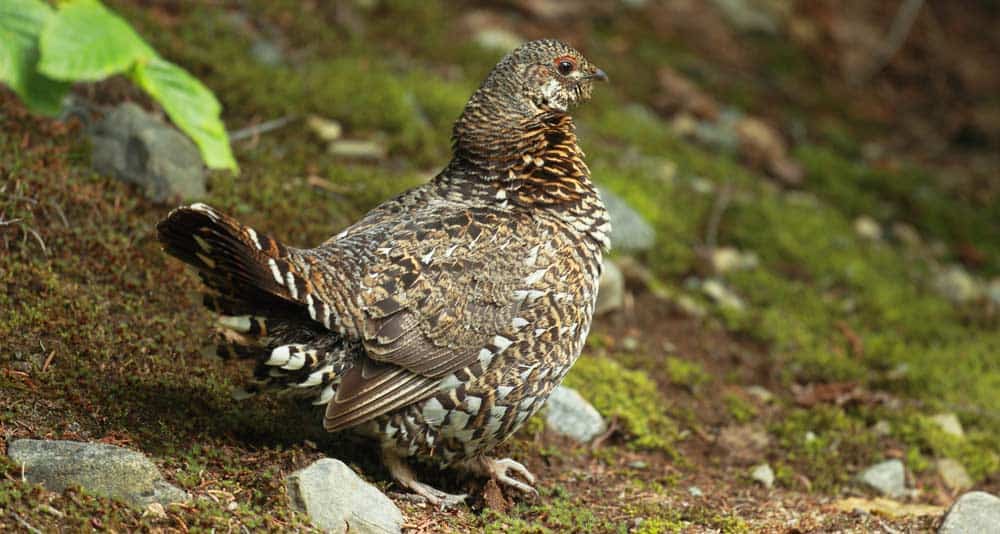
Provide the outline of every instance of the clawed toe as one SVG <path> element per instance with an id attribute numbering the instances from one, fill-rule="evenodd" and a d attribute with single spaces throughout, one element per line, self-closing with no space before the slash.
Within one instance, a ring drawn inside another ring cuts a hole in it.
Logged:
<path id="1" fill-rule="evenodd" d="M 531 486 L 535 481 L 535 476 L 524 466 L 520 463 L 510 458 L 498 459 L 490 459 L 484 458 L 482 461 L 487 473 L 499 482 L 516 489 L 525 493 L 533 493 L 538 494 L 537 490 Z M 518 474 L 528 482 L 527 484 L 510 476 L 508 471 L 512 471 Z"/>
<path id="2" fill-rule="evenodd" d="M 421 497 L 431 504 L 442 509 L 448 509 L 463 504 L 468 494 L 450 494 L 423 483 L 414 480 L 408 487 L 415 492 L 415 494 Z"/>
<path id="3" fill-rule="evenodd" d="M 449 494 L 417 480 L 407 465 L 399 458 L 391 454 L 384 453 L 384 462 L 395 480 L 403 486 L 414 492 L 415 500 L 423 500 L 442 509 L 454 507 L 463 504 L 468 494 Z"/>

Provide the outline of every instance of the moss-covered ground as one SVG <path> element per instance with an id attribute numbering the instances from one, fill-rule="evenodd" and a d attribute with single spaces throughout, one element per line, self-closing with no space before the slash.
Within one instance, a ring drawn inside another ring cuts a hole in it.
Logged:
<path id="1" fill-rule="evenodd" d="M 1000 491 L 1000 313 L 987 296 L 955 304 L 936 290 L 935 279 L 947 266 L 961 262 L 984 281 L 1000 273 L 1000 208 L 995 187 L 972 165 L 966 174 L 905 153 L 875 162 L 862 149 L 890 129 L 854 112 L 845 93 L 816 76 L 807 52 L 775 37 L 756 36 L 745 43 L 755 61 L 742 63 L 689 40 L 653 6 L 648 13 L 619 8 L 559 23 L 500 8 L 479 10 L 523 31 L 524 37 L 560 36 L 582 48 L 613 78 L 579 114 L 580 136 L 596 181 L 627 199 L 657 229 L 657 244 L 634 260 L 647 274 L 628 278 L 634 303 L 624 311 L 598 319 L 583 357 L 566 379 L 612 421 L 612 432 L 593 447 L 575 445 L 548 433 L 536 418 L 505 447 L 539 476 L 540 497 L 485 499 L 484 482 L 454 473 L 424 473 L 433 484 L 474 494 L 470 508 L 443 513 L 399 500 L 409 528 L 417 532 L 641 532 L 930 529 L 937 516 L 888 517 L 840 511 L 830 503 L 858 492 L 850 480 L 861 468 L 891 456 L 905 459 L 918 502 L 946 506 L 954 496 L 934 471 L 935 458 L 960 460 L 980 489 Z M 75 489 L 56 495 L 20 481 L 19 469 L 0 454 L 0 529 L 83 530 L 310 530 L 307 518 L 289 508 L 282 477 L 324 455 L 342 458 L 387 492 L 398 491 L 376 459 L 341 437 L 322 433 L 319 413 L 284 399 L 233 400 L 229 391 L 246 371 L 202 355 L 211 333 L 210 315 L 199 307 L 197 278 L 161 253 L 153 229 L 170 208 L 145 202 L 136 189 L 90 171 L 80 123 L 34 118 L 5 89 L 0 92 L 0 453 L 17 437 L 99 440 L 142 450 L 195 499 L 158 517 Z M 474 44 L 470 19 L 442 2 L 246 2 L 236 6 L 110 1 L 163 55 L 183 65 L 218 93 L 231 131 L 283 116 L 294 120 L 286 127 L 233 143 L 243 174 L 212 174 L 206 201 L 293 245 L 317 244 L 389 196 L 423 181 L 447 160 L 450 125 L 478 81 L 502 53 Z M 791 155 L 806 172 L 801 188 L 781 188 L 735 155 L 684 139 L 657 109 L 657 68 L 669 63 L 726 104 L 805 129 Z M 709 241 L 757 254 L 759 266 L 716 276 L 745 303 L 741 309 L 717 305 L 697 288 L 707 274 L 702 252 Z M 770 491 L 749 480 L 749 467 L 720 445 L 720 430 L 740 425 L 763 429 L 771 442 L 755 461 L 771 463 L 778 481 Z M 389 156 L 370 162 L 339 159 L 304 124 L 308 114 L 338 120 L 349 138 L 379 141 Z M 920 238 L 864 238 L 854 230 L 856 217 L 869 216 L 885 229 L 904 224 Z M 113 82 L 82 90 L 107 104 L 137 95 Z M 942 432 L 931 417 L 942 411 L 957 414 L 966 431 L 962 438 Z M 280 63 L 264 63 L 249 52 L 263 41 L 281 50 Z M 806 392 L 845 391 L 839 398 Z"/>

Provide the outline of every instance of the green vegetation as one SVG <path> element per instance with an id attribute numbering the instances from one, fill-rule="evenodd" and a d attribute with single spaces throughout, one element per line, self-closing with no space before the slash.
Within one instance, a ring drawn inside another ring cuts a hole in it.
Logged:
<path id="1" fill-rule="evenodd" d="M 604 417 L 616 419 L 627 433 L 630 446 L 637 448 L 655 449 L 674 454 L 673 444 L 676 439 L 677 430 L 675 424 L 668 416 L 668 404 L 655 385 L 644 372 L 627 370 L 611 358 L 583 356 L 579 359 L 565 382 L 567 386 L 577 389 Z"/>
<path id="2" fill-rule="evenodd" d="M 856 472 L 894 448 L 925 487 L 934 487 L 933 460 L 954 457 L 979 484 L 996 484 L 1000 450 L 1000 341 L 996 310 L 981 300 L 955 305 L 934 290 L 934 276 L 942 267 L 962 259 L 961 246 L 978 252 L 974 274 L 985 279 L 1000 272 L 997 203 L 956 188 L 936 170 L 917 163 L 877 164 L 862 157 L 866 125 L 812 113 L 841 105 L 831 90 L 819 89 L 799 51 L 782 40 L 752 39 L 782 84 L 808 87 L 809 100 L 781 101 L 782 113 L 806 124 L 793 156 L 807 172 L 800 189 L 781 188 L 731 155 L 684 138 L 655 109 L 657 66 L 671 64 L 723 100 L 752 112 L 771 105 L 764 86 L 730 76 L 676 40 L 663 39 L 636 17 L 616 16 L 598 35 L 638 35 L 627 54 L 599 41 L 577 43 L 616 80 L 579 113 L 579 135 L 596 181 L 625 198 L 657 229 L 657 245 L 636 258 L 653 273 L 649 292 L 628 282 L 638 299 L 666 294 L 663 316 L 681 313 L 678 301 L 709 302 L 689 280 L 706 276 L 699 250 L 710 240 L 758 255 L 760 267 L 715 274 L 746 303 L 738 317 L 716 308 L 689 334 L 733 338 L 760 358 L 752 361 L 777 400 L 760 408 L 742 394 L 733 354 L 707 346 L 712 361 L 645 350 L 600 357 L 602 347 L 614 347 L 621 330 L 612 319 L 597 324 L 587 350 L 565 380 L 615 422 L 625 439 L 565 450 L 544 442 L 543 419 L 535 417 L 510 445 L 540 476 L 540 501 L 520 500 L 512 509 L 448 515 L 429 528 L 515 532 L 609 531 L 682 532 L 698 527 L 727 532 L 753 531 L 757 523 L 711 505 L 686 505 L 691 477 L 729 469 L 712 447 L 714 426 L 749 422 L 767 427 L 773 442 L 766 455 L 781 488 L 836 496 Z M 76 490 L 55 497 L 18 481 L 17 469 L 0 455 L 0 505 L 41 528 L 140 530 L 161 528 L 222 529 L 236 523 L 262 530 L 308 529 L 304 516 L 289 511 L 282 481 L 289 472 L 325 454 L 347 458 L 383 487 L 388 479 L 377 459 L 320 430 L 320 415 L 287 400 L 267 397 L 238 404 L 229 394 L 247 370 L 199 356 L 212 335 L 209 314 L 199 308 L 196 278 L 162 255 L 152 229 L 167 210 L 147 204 L 128 185 L 91 173 L 78 128 L 30 116 L 6 91 L 0 94 L 0 334 L 4 372 L 0 377 L 0 428 L 10 434 L 118 442 L 150 454 L 172 482 L 206 497 L 157 519 Z M 324 3 L 253 1 L 238 9 L 183 2 L 162 10 L 123 0 L 113 0 L 120 42 L 107 62 L 113 69 L 45 61 L 45 29 L 55 17 L 101 6 L 92 0 L 61 2 L 55 10 L 35 0 L 15 0 L 0 7 L 0 76 L 32 110 L 55 114 L 70 81 L 124 74 L 159 101 L 180 127 L 184 121 L 165 89 L 204 81 L 222 104 L 191 108 L 198 117 L 220 117 L 237 128 L 284 116 L 297 120 L 285 128 L 233 144 L 244 175 L 212 174 L 206 201 L 295 246 L 318 243 L 384 199 L 426 179 L 446 162 L 451 121 L 499 53 L 455 37 L 462 25 L 441 2 L 357 2 L 362 30 L 348 30 Z M 347 137 L 380 140 L 389 150 L 384 162 L 348 162 L 330 154 L 299 120 L 310 113 L 341 122 Z M 864 402 L 794 407 L 790 399 L 794 385 L 849 382 L 891 398 L 891 409 Z M 920 235 L 917 243 L 859 238 L 852 225 L 857 216 L 872 216 L 885 230 L 905 222 Z M 966 429 L 965 439 L 945 434 L 926 415 L 941 411 L 956 412 Z M 266 63 L 246 53 L 261 39 L 271 39 L 285 56 Z M 479 488 L 450 472 L 427 480 L 450 491 Z M 562 475 L 559 469 L 585 471 L 596 464 L 602 479 Z M 717 492 L 760 490 L 741 478 Z M 708 236 L 711 217 L 726 194 L 715 236 Z M 887 437 L 871 430 L 882 419 L 893 429 Z M 644 342 L 662 332 L 627 332 Z M 44 501 L 66 515 L 58 518 L 40 506 Z M 652 467 L 625 468 L 634 456 Z M 17 33 L 5 24 L 17 9 Z M 415 507 L 404 510 L 408 517 L 429 513 Z"/>
<path id="3" fill-rule="evenodd" d="M 159 103 L 177 126 L 196 142 L 205 162 L 210 168 L 237 169 L 228 141 L 226 130 L 219 118 L 221 106 L 210 90 L 180 67 L 162 58 L 123 20 L 108 10 L 97 0 L 73 0 L 62 2 L 55 11 L 42 0 L 12 0 L 0 8 L 0 76 L 0 80 L 10 86 L 33 111 L 55 116 L 62 110 L 62 102 L 73 82 L 96 82 L 118 74 L 126 75 Z"/>

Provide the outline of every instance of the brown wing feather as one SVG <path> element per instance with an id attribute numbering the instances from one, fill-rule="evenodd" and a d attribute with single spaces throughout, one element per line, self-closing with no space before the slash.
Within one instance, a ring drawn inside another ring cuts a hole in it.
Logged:
<path id="1" fill-rule="evenodd" d="M 436 391 L 438 381 L 415 374 L 397 366 L 378 364 L 369 360 L 363 364 L 356 366 L 346 373 L 336 396 L 328 403 L 324 420 L 324 428 L 332 432 L 365 422 L 395 409 L 420 401 Z"/>
<path id="2" fill-rule="evenodd" d="M 398 408 L 423 400 L 436 392 L 443 377 L 475 364 L 480 353 L 499 335 L 515 339 L 517 327 L 512 322 L 522 304 L 516 297 L 516 290 L 524 288 L 524 277 L 537 268 L 524 260 L 529 252 L 513 228 L 497 224 L 486 215 L 466 211 L 459 214 L 428 214 L 434 223 L 405 225 L 404 230 L 420 229 L 421 236 L 394 235 L 397 246 L 389 256 L 370 267 L 362 286 L 372 288 L 359 329 L 367 356 L 344 376 L 335 399 L 328 404 L 323 426 L 332 431 L 362 423 Z M 495 248 L 503 243 L 506 250 L 498 255 Z"/>

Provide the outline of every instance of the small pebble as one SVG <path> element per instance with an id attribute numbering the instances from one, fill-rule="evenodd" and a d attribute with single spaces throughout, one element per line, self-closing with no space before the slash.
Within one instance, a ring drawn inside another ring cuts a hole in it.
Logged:
<path id="1" fill-rule="evenodd" d="M 873 465 L 858 475 L 858 481 L 884 495 L 892 497 L 899 497 L 906 494 L 905 481 L 905 468 L 902 462 L 897 459 L 892 459 Z"/>
<path id="2" fill-rule="evenodd" d="M 639 342 L 637 338 L 632 336 L 627 336 L 622 339 L 622 347 L 625 351 L 632 352 L 636 351 L 639 347 Z"/>
<path id="3" fill-rule="evenodd" d="M 882 231 L 880 226 L 876 220 L 868 216 L 860 216 L 854 222 L 854 228 L 856 233 L 861 237 L 875 241 L 882 239 Z"/>
<path id="4" fill-rule="evenodd" d="M 775 475 L 770 465 L 765 463 L 754 467 L 751 472 L 751 478 L 760 483 L 767 488 L 771 488 L 775 480 Z"/>
<path id="5" fill-rule="evenodd" d="M 746 393 L 760 402 L 764 403 L 768 403 L 774 400 L 774 395 L 767 389 L 758 385 L 752 385 L 745 388 Z"/>
<path id="6" fill-rule="evenodd" d="M 953 436 L 960 437 L 964 437 L 964 429 L 956 414 L 948 412 L 934 415 L 929 418 L 944 432 Z"/>

